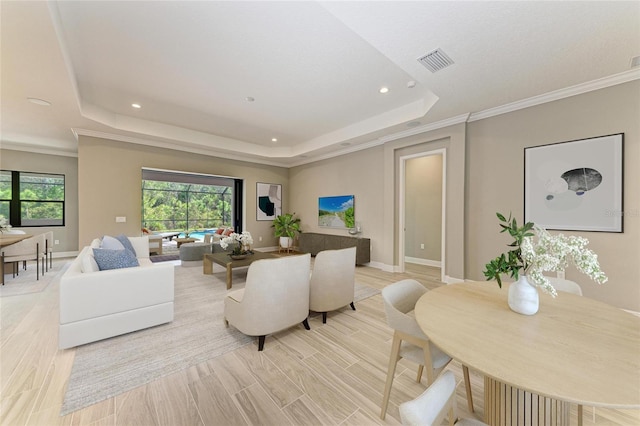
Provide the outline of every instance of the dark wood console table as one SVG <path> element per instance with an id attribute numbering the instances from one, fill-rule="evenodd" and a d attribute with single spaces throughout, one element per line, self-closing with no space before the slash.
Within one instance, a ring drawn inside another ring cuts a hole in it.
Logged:
<path id="1" fill-rule="evenodd" d="M 356 237 L 304 232 L 299 235 L 299 251 L 305 253 L 309 253 L 314 256 L 321 251 L 326 250 L 339 249 L 351 247 L 356 247 L 356 264 L 360 265 L 365 264 L 370 262 L 370 239 Z"/>

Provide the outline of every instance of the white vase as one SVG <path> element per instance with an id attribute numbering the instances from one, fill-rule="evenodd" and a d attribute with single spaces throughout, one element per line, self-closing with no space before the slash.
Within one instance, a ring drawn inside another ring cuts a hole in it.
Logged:
<path id="1" fill-rule="evenodd" d="M 508 305 L 512 311 L 525 315 L 532 315 L 538 312 L 539 306 L 539 297 L 537 288 L 529 283 L 526 276 L 523 275 L 519 277 L 518 281 L 510 285 L 508 293 Z"/>
<path id="2" fill-rule="evenodd" d="M 293 239 L 289 237 L 283 236 L 281 236 L 279 240 L 280 247 L 283 248 L 288 248 L 293 247 Z"/>

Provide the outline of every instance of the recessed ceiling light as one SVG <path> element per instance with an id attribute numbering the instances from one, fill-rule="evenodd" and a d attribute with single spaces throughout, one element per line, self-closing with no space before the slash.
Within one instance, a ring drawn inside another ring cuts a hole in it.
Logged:
<path id="1" fill-rule="evenodd" d="M 272 138 L 271 140 L 272 142 L 276 142 L 279 140 L 276 138 Z"/>
<path id="2" fill-rule="evenodd" d="M 134 108 L 139 109 L 141 108 L 141 105 L 137 103 L 133 103 L 130 105 Z"/>
<path id="3" fill-rule="evenodd" d="M 379 90 L 380 93 L 384 94 L 389 92 L 389 88 L 387 87 L 381 87 Z"/>
<path id="4" fill-rule="evenodd" d="M 412 80 L 407 82 L 407 87 L 410 88 L 414 88 L 416 86 L 417 82 Z"/>
<path id="5" fill-rule="evenodd" d="M 50 106 L 52 105 L 51 102 L 42 99 L 36 98 L 27 98 L 30 103 L 31 101 L 31 103 L 43 106 Z"/>
<path id="6" fill-rule="evenodd" d="M 246 101 L 250 102 L 254 102 L 255 100 L 255 98 L 250 96 L 248 97 L 246 97 Z"/>

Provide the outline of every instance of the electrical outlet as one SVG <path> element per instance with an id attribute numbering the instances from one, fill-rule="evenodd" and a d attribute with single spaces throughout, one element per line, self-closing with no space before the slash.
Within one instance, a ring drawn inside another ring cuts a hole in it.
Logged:
<path id="1" fill-rule="evenodd" d="M 59 245 L 59 240 L 54 240 L 54 245 Z"/>
<path id="2" fill-rule="evenodd" d="M 115 220 L 118 223 L 125 223 L 126 221 L 126 217 L 116 217 Z"/>
<path id="3" fill-rule="evenodd" d="M 423 242 L 421 245 L 420 243 L 420 248 L 423 249 L 425 249 L 425 246 Z"/>
<path id="4" fill-rule="evenodd" d="M 261 242 L 262 240 L 262 236 L 259 236 L 259 237 L 258 241 Z"/>

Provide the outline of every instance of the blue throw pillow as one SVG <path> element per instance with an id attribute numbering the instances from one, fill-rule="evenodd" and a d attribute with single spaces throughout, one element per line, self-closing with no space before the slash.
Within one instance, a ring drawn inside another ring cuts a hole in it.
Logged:
<path id="1" fill-rule="evenodd" d="M 94 248 L 93 251 L 95 260 L 100 270 L 106 270 L 126 268 L 139 266 L 139 263 L 134 253 L 129 250 L 120 250 L 98 249 Z"/>
<path id="2" fill-rule="evenodd" d="M 136 252 L 132 244 L 127 236 L 123 234 L 121 234 L 115 237 L 118 241 L 120 241 L 121 242 L 125 249 L 130 250 L 134 255 L 135 257 L 136 253 Z"/>

